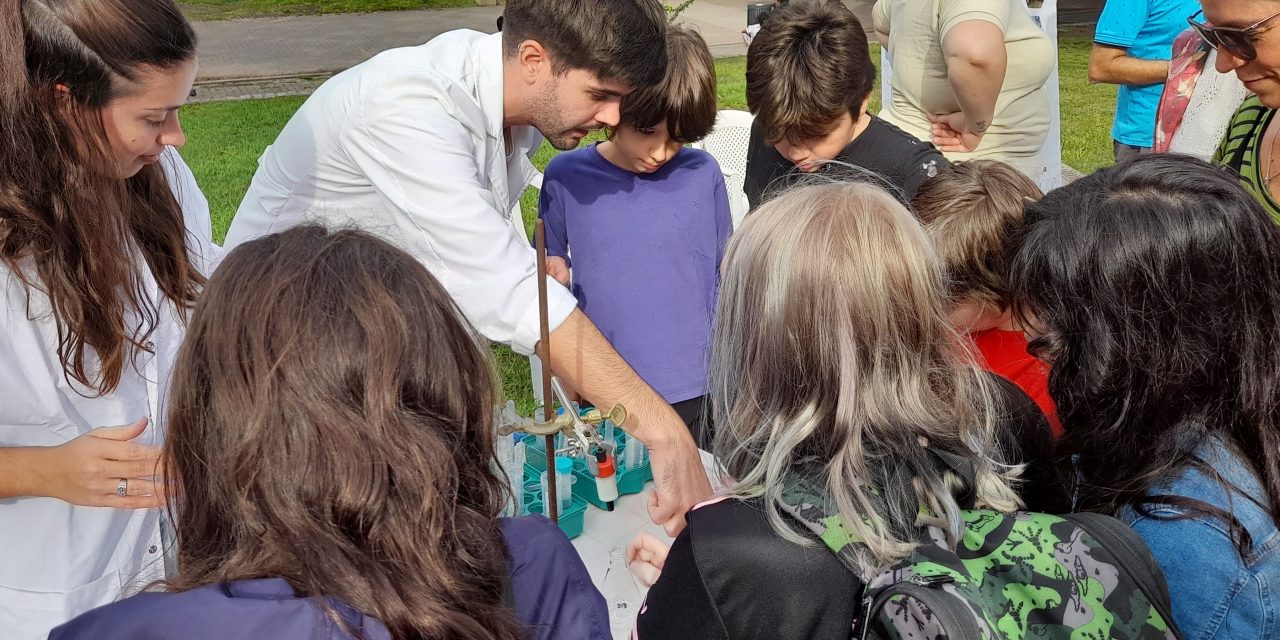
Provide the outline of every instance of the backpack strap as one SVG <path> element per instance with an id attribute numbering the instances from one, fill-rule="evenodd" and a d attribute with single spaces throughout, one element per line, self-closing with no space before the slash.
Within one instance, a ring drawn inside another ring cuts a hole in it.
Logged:
<path id="1" fill-rule="evenodd" d="M 864 576 L 860 570 L 855 545 L 860 544 L 862 539 L 845 527 L 834 504 L 823 491 L 811 483 L 798 477 L 792 477 L 787 480 L 782 493 L 776 502 L 779 509 L 791 516 L 823 542 L 852 573 L 865 583 L 869 576 Z"/>
<path id="2" fill-rule="evenodd" d="M 863 574 L 858 561 L 857 546 L 863 540 L 845 526 L 833 501 L 826 494 L 825 490 L 799 476 L 792 476 L 787 479 L 777 504 L 780 509 L 794 518 L 819 539 L 857 576 L 866 583 L 870 577 Z M 942 466 L 956 474 L 965 486 L 965 494 L 956 497 L 960 509 L 972 509 L 976 498 L 976 468 L 972 462 L 962 456 L 930 447 L 926 450 L 937 459 Z M 921 503 L 921 512 L 927 514 L 929 509 Z"/>

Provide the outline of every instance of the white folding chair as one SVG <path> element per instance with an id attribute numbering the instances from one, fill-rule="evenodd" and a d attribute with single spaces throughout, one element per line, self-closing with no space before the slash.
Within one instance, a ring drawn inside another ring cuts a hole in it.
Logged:
<path id="1" fill-rule="evenodd" d="M 754 118 L 749 112 L 735 110 L 723 110 L 718 112 L 714 131 L 701 141 L 691 146 L 705 150 L 719 162 L 725 181 L 735 230 L 749 209 L 749 202 L 744 191 L 744 186 L 751 126 Z"/>

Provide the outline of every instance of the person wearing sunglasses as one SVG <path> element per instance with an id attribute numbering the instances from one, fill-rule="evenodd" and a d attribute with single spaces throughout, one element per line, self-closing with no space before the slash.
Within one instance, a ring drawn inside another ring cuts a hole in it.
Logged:
<path id="1" fill-rule="evenodd" d="M 1119 85 L 1112 131 L 1114 159 L 1118 163 L 1150 152 L 1154 143 L 1157 108 L 1169 69 L 1173 41 L 1186 26 L 1185 19 L 1200 9 L 1198 0 L 1107 0 L 1098 21 L 1089 60 L 1088 77 L 1090 82 Z"/>
<path id="2" fill-rule="evenodd" d="M 1273 32 L 1280 23 L 1280 0 L 1203 0 L 1204 25 L 1193 21 L 1193 27 L 1208 46 L 1217 50 L 1216 69 L 1223 73 L 1233 72 L 1252 94 L 1239 106 L 1214 156 L 1215 162 L 1235 170 L 1243 184 L 1265 208 L 1274 220 L 1280 223 L 1280 205 L 1275 194 L 1280 186 L 1280 150 L 1277 146 L 1275 120 L 1276 111 L 1280 106 L 1280 32 Z"/>

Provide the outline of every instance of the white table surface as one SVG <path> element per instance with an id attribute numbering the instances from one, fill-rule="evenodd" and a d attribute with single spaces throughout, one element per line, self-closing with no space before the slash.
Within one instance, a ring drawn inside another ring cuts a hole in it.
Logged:
<path id="1" fill-rule="evenodd" d="M 615 510 L 610 512 L 589 504 L 584 515 L 583 533 L 571 541 L 582 559 L 595 586 L 604 593 L 603 586 L 605 575 L 608 568 L 610 551 L 613 546 L 625 547 L 638 533 L 645 532 L 669 543 L 673 540 L 668 537 L 662 527 L 652 523 L 647 510 L 653 485 L 650 481 L 643 492 L 623 496 L 615 502 Z M 718 492 L 721 488 L 717 482 L 717 475 L 712 472 L 714 461 L 709 453 L 702 451 L 701 455 L 714 489 Z M 615 634 L 615 640 L 622 640 L 630 637 L 630 631 Z M 637 581 L 642 598 L 648 590 Z"/>

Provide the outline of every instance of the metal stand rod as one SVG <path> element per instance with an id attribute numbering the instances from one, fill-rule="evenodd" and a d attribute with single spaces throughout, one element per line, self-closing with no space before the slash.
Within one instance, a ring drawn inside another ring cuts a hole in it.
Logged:
<path id="1" fill-rule="evenodd" d="M 552 382 L 549 343 L 549 327 L 546 278 L 547 274 L 547 260 L 544 225 L 543 219 L 538 219 L 535 224 L 535 245 L 537 260 L 538 294 L 539 304 L 540 340 L 536 351 L 542 365 L 543 399 L 543 419 L 548 422 L 555 421 L 554 403 L 555 398 Z M 547 494 L 544 498 L 546 514 L 554 522 L 558 522 L 559 509 L 558 505 L 555 457 L 555 435 L 546 435 L 544 445 L 546 456 Z M 566 411 L 572 410 L 572 406 L 565 406 Z"/>

